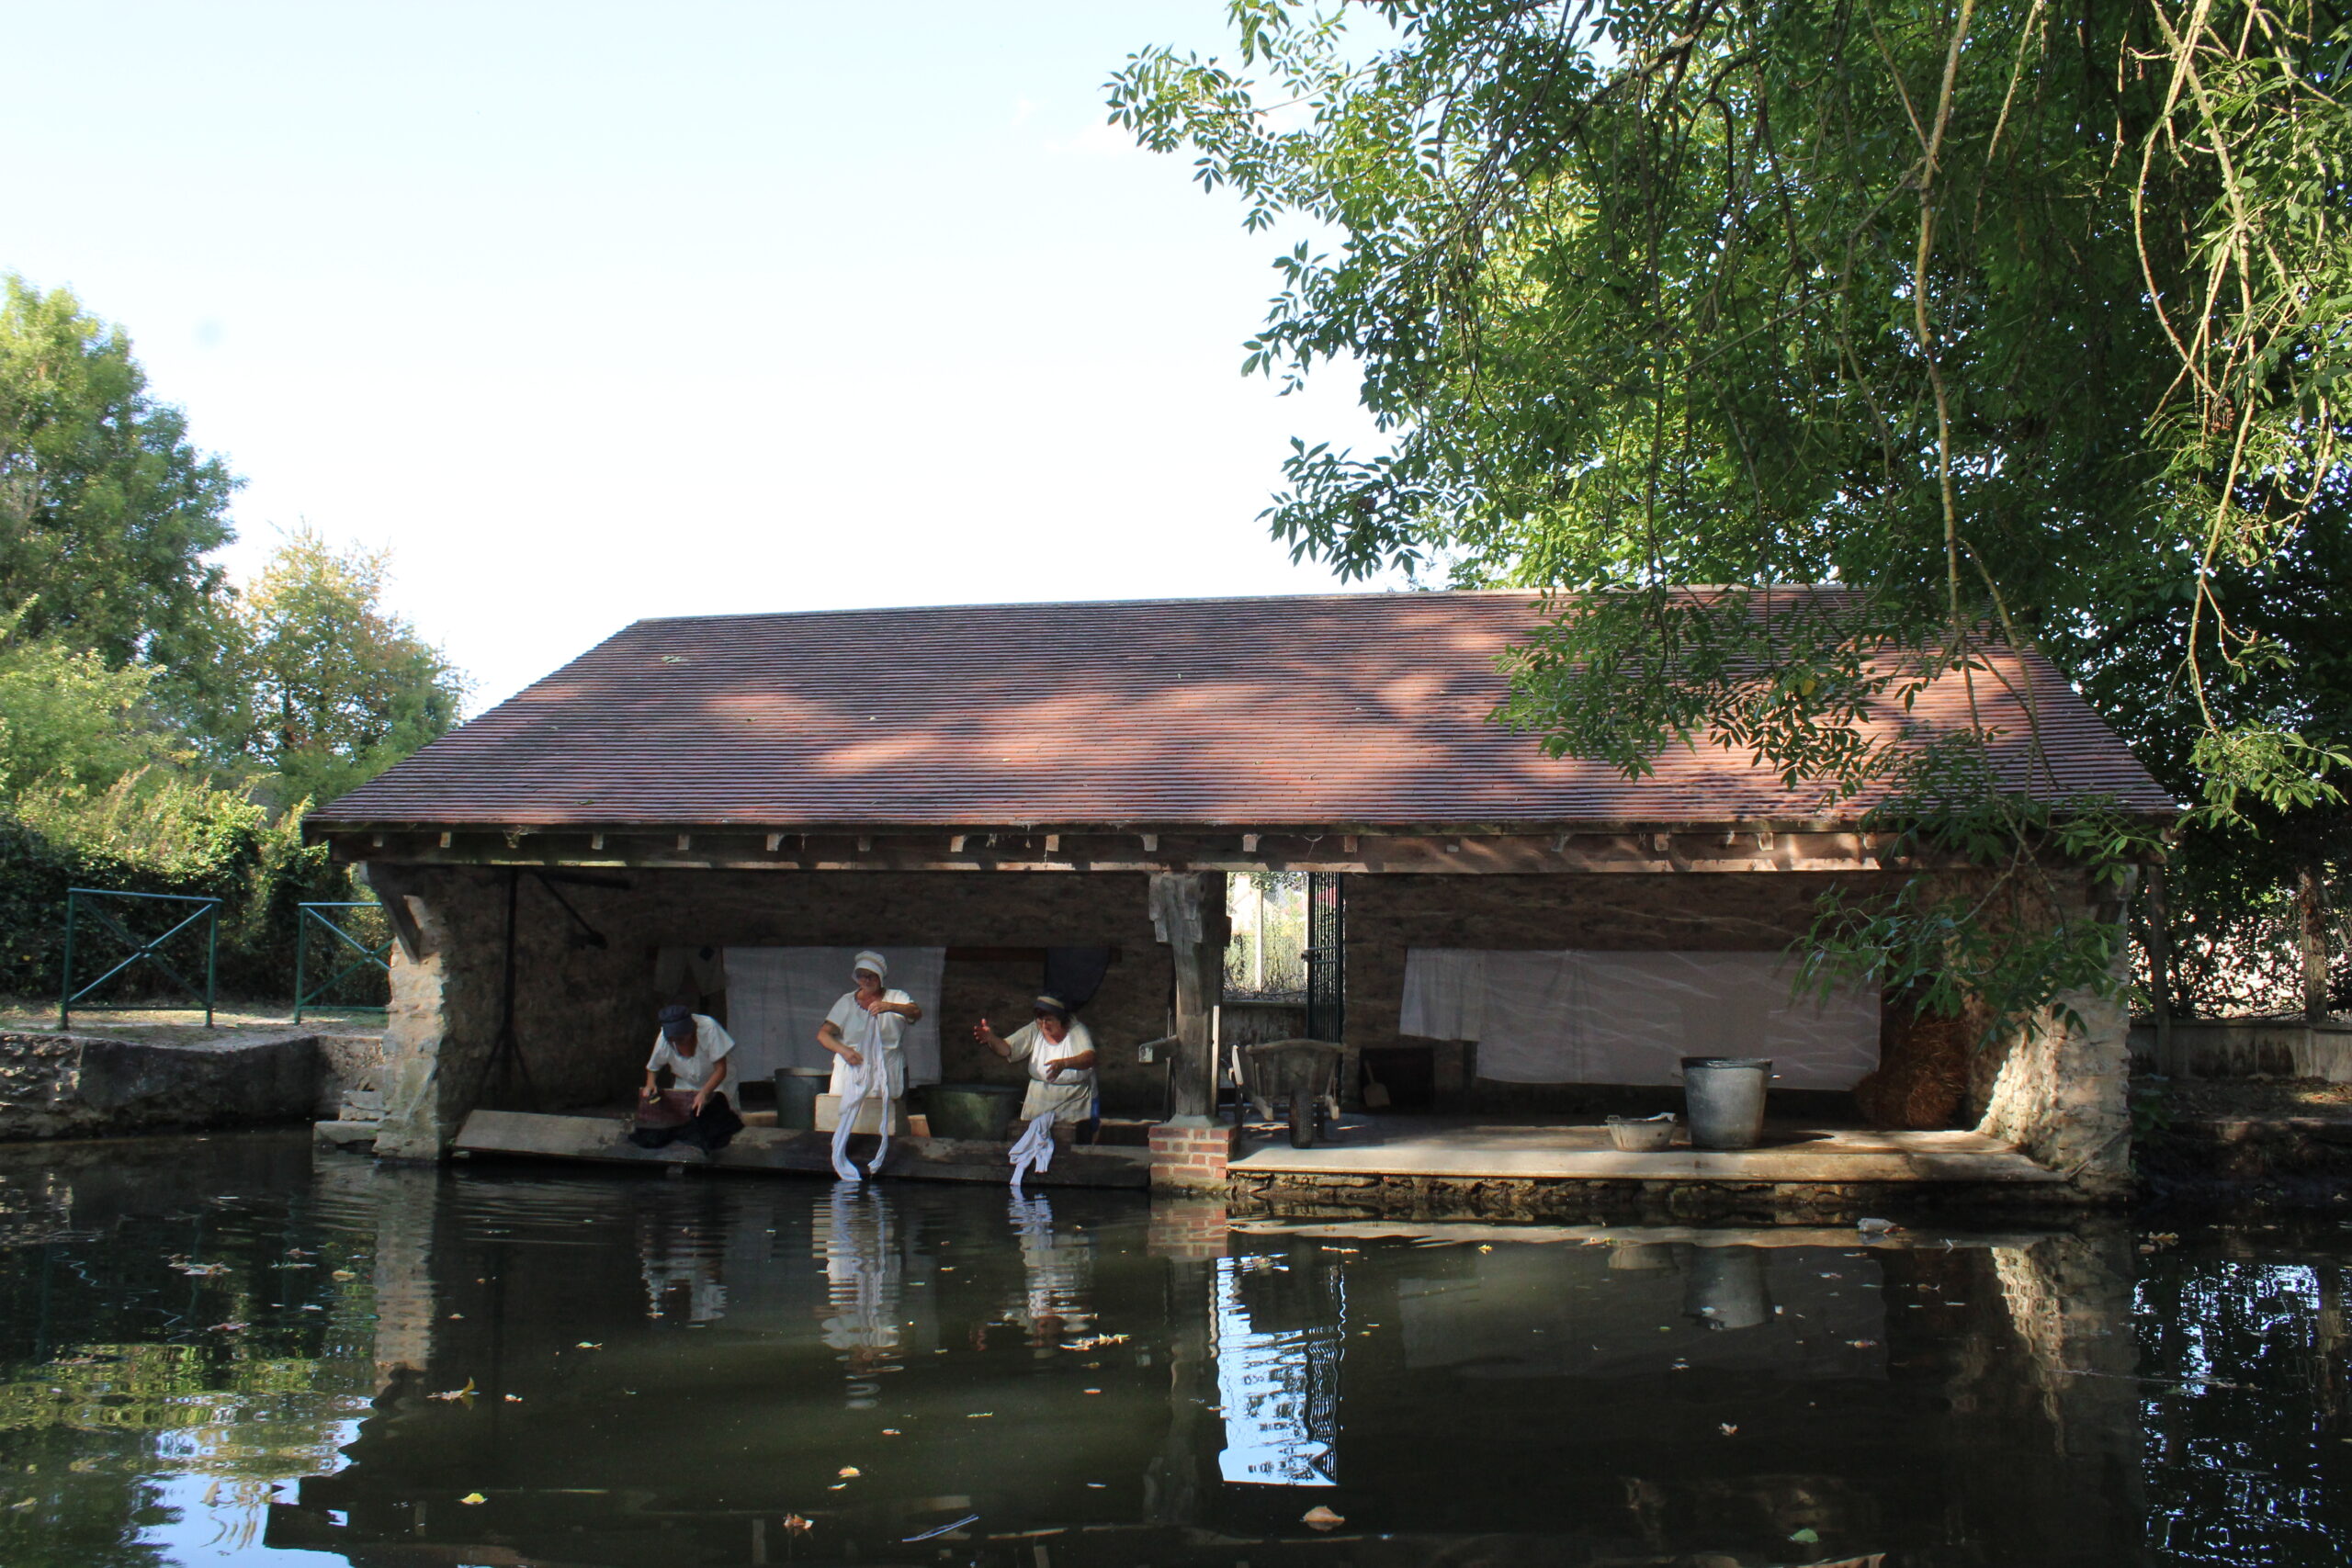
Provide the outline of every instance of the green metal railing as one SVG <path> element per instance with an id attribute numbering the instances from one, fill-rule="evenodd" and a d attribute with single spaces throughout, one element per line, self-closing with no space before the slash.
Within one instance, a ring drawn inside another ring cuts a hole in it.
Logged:
<path id="1" fill-rule="evenodd" d="M 219 898 L 69 887 L 67 897 L 60 1010 L 60 1029 L 70 1029 L 73 1010 L 102 987 L 144 964 L 160 971 L 193 1000 L 200 998 L 207 1028 L 213 1026 Z M 77 928 L 85 919 L 131 950 L 78 989 L 75 981 Z M 120 900 L 144 905 L 197 906 L 160 933 L 151 937 L 136 933 L 125 920 L 116 919 L 102 900 Z M 165 953 L 165 946 L 201 922 L 204 935 L 204 982 L 200 988 L 185 977 Z M 99 1002 L 83 1008 L 85 1011 L 180 1010 L 180 1004 L 170 1002 Z"/>
<path id="2" fill-rule="evenodd" d="M 340 1011 L 388 1014 L 387 1004 L 350 1004 L 328 999 L 336 987 L 353 975 L 379 970 L 389 981 L 392 939 L 389 928 L 379 942 L 347 929 L 327 911 L 372 910 L 381 913 L 381 904 L 373 900 L 348 902 L 312 902 L 299 904 L 296 999 L 293 1021 L 300 1023 L 307 1009 L 332 1008 Z M 310 951 L 314 926 L 332 937 L 327 952 L 344 962 L 313 989 L 309 983 L 311 965 Z M 335 946 L 335 942 L 356 956 L 348 956 Z"/>

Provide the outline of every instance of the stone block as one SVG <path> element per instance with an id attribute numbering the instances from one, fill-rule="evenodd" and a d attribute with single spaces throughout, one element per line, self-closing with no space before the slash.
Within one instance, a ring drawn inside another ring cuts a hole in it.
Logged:
<path id="1" fill-rule="evenodd" d="M 99 1136 L 170 1129 L 247 1125 L 307 1120 L 316 1113 L 323 1066 L 316 1038 L 307 1034 L 260 1035 L 223 1032 L 219 1038 L 185 1043 L 75 1034 L 0 1033 L 0 1139 Z"/>

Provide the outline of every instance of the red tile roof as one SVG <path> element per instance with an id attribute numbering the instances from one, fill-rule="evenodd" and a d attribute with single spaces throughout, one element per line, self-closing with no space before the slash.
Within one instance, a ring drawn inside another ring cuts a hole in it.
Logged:
<path id="1" fill-rule="evenodd" d="M 1649 777 L 1631 781 L 1602 762 L 1546 759 L 1532 738 L 1503 729 L 1487 717 L 1506 689 L 1495 660 L 1541 616 L 1532 594 L 1482 592 L 912 608 L 640 621 L 317 814 L 312 826 L 1041 826 L 1444 827 L 1789 821 L 1855 814 L 1820 810 L 1736 752 L 1671 750 Z M 2061 791 L 2112 795 L 2132 809 L 2168 813 L 2174 803 L 2046 661 L 2004 653 L 2002 661 L 2034 677 L 2052 773 Z M 1984 708 L 2021 778 L 2027 725 L 2019 705 L 1994 692 Z M 1961 716 L 1957 681 L 1922 696 L 1916 716 L 1932 728 Z"/>

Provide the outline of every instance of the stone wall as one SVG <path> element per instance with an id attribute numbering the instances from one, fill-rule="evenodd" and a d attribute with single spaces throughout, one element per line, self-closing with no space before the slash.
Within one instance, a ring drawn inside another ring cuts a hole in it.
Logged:
<path id="1" fill-rule="evenodd" d="M 18 1032 L 0 1034 L 0 1139 L 104 1136 L 159 1130 L 251 1125 L 332 1115 L 344 1089 L 372 1069 L 373 1042 L 362 1036 L 327 1040 L 307 1034 L 257 1034 L 222 1031 L 217 1038 L 191 1041 L 107 1037 L 78 1033 Z"/>
<path id="2" fill-rule="evenodd" d="M 2083 992 L 2066 994 L 1996 1048 L 1980 1056 L 1974 1103 L 1981 1111 L 1977 1131 L 2015 1145 L 2042 1164 L 2071 1174 L 2084 1191 L 2102 1197 L 2122 1197 L 2131 1188 L 2129 1015 L 2124 1000 Z M 2094 908 L 2079 887 L 2073 918 L 2116 918 L 2116 909 Z M 2116 963 L 2128 963 L 2129 947 L 2119 942 Z"/>
<path id="3" fill-rule="evenodd" d="M 396 1157 L 434 1157 L 476 1104 L 569 1110 L 626 1100 L 640 1074 L 663 996 L 656 987 L 661 949 L 743 946 L 1118 947 L 1120 955 L 1083 1015 L 1105 1054 L 1101 1078 L 1106 1111 L 1157 1117 L 1165 1093 L 1165 1066 L 1136 1063 L 1135 1045 L 1168 1033 L 1172 969 L 1152 930 L 1144 874 L 977 874 L 636 871 L 619 874 L 628 888 L 560 885 L 562 894 L 605 942 L 591 946 L 545 887 L 526 873 L 516 886 L 514 1037 L 528 1079 L 490 1066 L 500 1025 L 507 873 L 491 869 L 387 865 L 370 869 L 378 886 L 408 900 L 425 940 L 416 960 L 396 952 L 385 1080 L 388 1112 L 378 1152 Z M 1039 963 L 952 961 L 940 997 L 917 998 L 939 1016 L 945 1080 L 1020 1082 L 1023 1075 L 972 1041 L 970 1024 L 986 1014 L 1003 1031 L 1023 1021 L 1043 976 Z M 723 997 L 701 998 L 724 1016 Z"/>

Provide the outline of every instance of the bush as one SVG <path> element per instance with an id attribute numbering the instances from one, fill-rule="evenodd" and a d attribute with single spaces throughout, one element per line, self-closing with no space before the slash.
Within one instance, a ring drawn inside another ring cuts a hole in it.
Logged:
<path id="1" fill-rule="evenodd" d="M 98 793 L 63 784 L 25 791 L 0 817 L 0 989 L 20 996 L 56 997 L 61 984 L 66 894 L 69 887 L 220 897 L 217 988 L 223 997 L 290 999 L 294 986 L 299 903 L 366 897 L 322 847 L 304 847 L 299 826 L 307 800 L 276 817 L 240 790 L 220 787 L 209 779 L 141 771 Z M 106 993 L 110 999 L 164 1000 L 172 992 L 161 974 L 142 965 Z M 89 964 L 121 956 L 119 940 L 77 933 L 79 982 L 99 972 Z M 200 984 L 200 938 L 170 950 L 198 955 L 177 968 Z M 164 928 L 153 918 L 124 920 L 132 930 L 151 933 Z"/>

